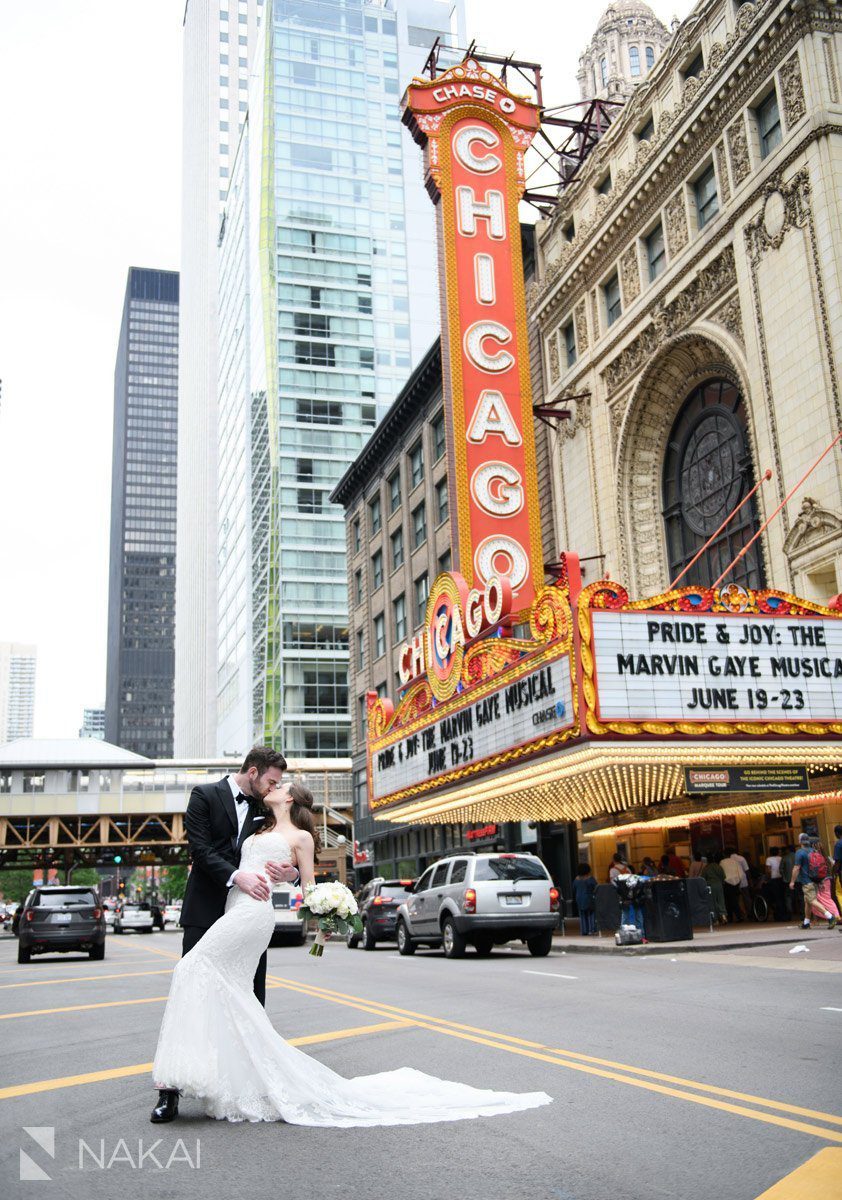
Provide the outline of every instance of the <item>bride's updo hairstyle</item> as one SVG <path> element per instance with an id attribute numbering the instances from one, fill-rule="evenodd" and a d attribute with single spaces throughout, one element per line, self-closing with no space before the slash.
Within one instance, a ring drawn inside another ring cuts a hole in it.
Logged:
<path id="1" fill-rule="evenodd" d="M 318 854 L 322 848 L 321 840 L 314 813 L 314 799 L 311 791 L 299 782 L 294 782 L 289 785 L 289 792 L 293 802 L 290 809 L 290 819 L 295 826 L 310 833 L 314 842 L 314 862 L 318 864 Z"/>
<path id="2" fill-rule="evenodd" d="M 301 783 L 295 781 L 288 784 L 289 795 L 292 801 L 289 812 L 292 823 L 298 828 L 309 832 L 314 842 L 314 862 L 318 864 L 318 855 L 322 847 L 321 840 L 314 814 L 314 799 L 312 793 Z M 260 830 L 261 834 L 269 832 L 276 824 L 275 812 L 264 804 L 262 808 L 265 818 Z"/>

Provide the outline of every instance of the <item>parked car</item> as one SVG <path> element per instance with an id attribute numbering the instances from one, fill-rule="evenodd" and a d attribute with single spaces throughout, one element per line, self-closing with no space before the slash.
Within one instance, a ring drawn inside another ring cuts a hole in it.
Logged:
<path id="1" fill-rule="evenodd" d="M 483 956 L 491 953 L 494 946 L 517 940 L 525 942 L 532 956 L 545 956 L 550 952 L 554 928 L 558 927 L 559 893 L 540 859 L 528 853 L 487 853 L 483 854 L 454 854 L 428 867 L 397 912 L 396 938 L 401 955 L 412 955 L 419 945 L 442 946 L 447 958 L 462 958 L 469 942 Z"/>
<path id="2" fill-rule="evenodd" d="M 102 902 L 96 890 L 85 886 L 35 886 L 28 895 L 20 911 L 18 937 L 18 963 L 30 963 L 32 955 L 52 952 L 87 951 L 92 960 L 104 959 L 106 927 Z"/>
<path id="3" fill-rule="evenodd" d="M 302 889 L 295 884 L 281 883 L 273 885 L 272 900 L 275 916 L 275 929 L 269 944 L 273 946 L 288 944 L 302 945 L 305 941 L 307 934 L 307 923 L 299 918 L 298 912 L 303 902 Z"/>
<path id="4" fill-rule="evenodd" d="M 164 925 L 178 925 L 180 919 L 181 909 L 181 904 L 167 904 L 163 911 L 163 915 Z"/>
<path id="5" fill-rule="evenodd" d="M 113 929 L 116 913 L 116 905 L 107 903 L 104 906 L 104 918 L 108 929 Z"/>
<path id="6" fill-rule="evenodd" d="M 148 902 L 122 902 L 117 909 L 114 924 L 114 934 L 121 934 L 132 931 L 147 933 L 152 933 L 154 926 L 153 913 Z"/>
<path id="7" fill-rule="evenodd" d="M 349 932 L 346 939 L 349 948 L 354 949 L 361 943 L 364 950 L 373 950 L 378 941 L 394 941 L 398 909 L 408 896 L 413 884 L 413 880 L 387 880 L 379 876 L 366 884 L 358 897 L 359 913 L 363 923 L 363 930 L 360 934 Z"/>

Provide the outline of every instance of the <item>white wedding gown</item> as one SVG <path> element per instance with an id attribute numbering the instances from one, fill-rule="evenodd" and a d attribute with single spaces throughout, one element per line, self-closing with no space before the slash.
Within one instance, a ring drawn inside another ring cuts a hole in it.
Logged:
<path id="1" fill-rule="evenodd" d="M 153 1081 L 201 1101 L 206 1115 L 231 1121 L 284 1121 L 296 1125 L 345 1127 L 411 1124 L 448 1121 L 520 1111 L 552 1102 L 544 1092 L 518 1094 L 486 1090 L 440 1079 L 407 1067 L 348 1080 L 282 1039 L 253 992 L 253 975 L 275 927 L 272 901 L 255 901 L 235 886 L 230 889 L 224 914 L 175 967 L 153 1066 Z M 290 848 L 277 831 L 247 838 L 242 847 L 241 869 L 263 872 L 266 861 L 289 858 Z"/>

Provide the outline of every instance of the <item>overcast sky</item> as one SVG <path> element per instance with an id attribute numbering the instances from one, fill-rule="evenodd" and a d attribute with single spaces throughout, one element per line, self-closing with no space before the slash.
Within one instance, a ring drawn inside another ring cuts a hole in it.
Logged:
<path id="1" fill-rule="evenodd" d="M 41 0 L 37 3 L 3 4 L 0 13 L 0 102 L 6 115 L 0 136 L 4 182 L 0 195 L 0 379 L 0 639 L 37 644 L 36 736 L 75 737 L 84 709 L 104 702 L 114 363 L 128 266 L 179 269 L 182 0 Z M 467 0 L 469 34 L 488 49 L 543 63 L 545 104 L 562 104 L 579 98 L 575 78 L 578 55 L 587 43 L 605 4 L 584 0 Z M 692 0 L 654 0 L 652 7 L 663 20 L 689 13 Z"/>

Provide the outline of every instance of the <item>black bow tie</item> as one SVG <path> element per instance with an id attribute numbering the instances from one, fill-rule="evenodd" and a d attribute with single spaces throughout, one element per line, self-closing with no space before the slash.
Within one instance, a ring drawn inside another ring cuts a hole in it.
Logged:
<path id="1" fill-rule="evenodd" d="M 235 798 L 238 805 L 243 802 L 247 803 L 248 799 L 245 794 L 239 793 Z"/>

